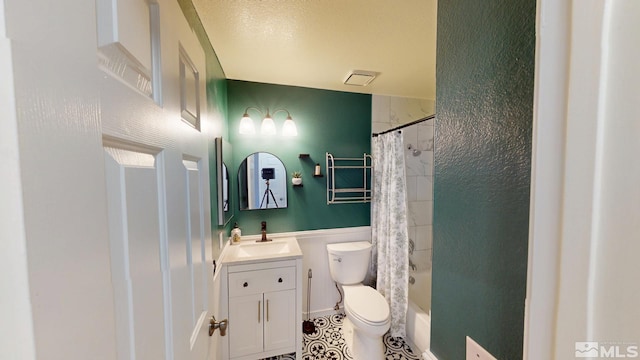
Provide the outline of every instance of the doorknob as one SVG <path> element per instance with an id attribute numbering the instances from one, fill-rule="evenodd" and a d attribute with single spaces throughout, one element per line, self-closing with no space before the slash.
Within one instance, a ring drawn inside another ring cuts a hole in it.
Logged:
<path id="1" fill-rule="evenodd" d="M 220 333 L 221 337 L 226 335 L 226 331 L 228 324 L 228 320 L 226 319 L 222 320 L 218 322 L 216 321 L 215 316 L 211 316 L 209 327 L 209 336 L 212 336 L 215 331 L 215 329 L 220 329 Z"/>

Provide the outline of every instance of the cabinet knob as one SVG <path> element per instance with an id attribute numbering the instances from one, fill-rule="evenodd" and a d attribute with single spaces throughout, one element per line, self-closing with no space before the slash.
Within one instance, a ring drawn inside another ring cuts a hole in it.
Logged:
<path id="1" fill-rule="evenodd" d="M 248 282 L 244 282 L 243 287 L 248 287 Z"/>
<path id="2" fill-rule="evenodd" d="M 281 279 L 280 277 L 278 280 L 278 283 L 282 283 L 283 281 L 282 277 Z"/>

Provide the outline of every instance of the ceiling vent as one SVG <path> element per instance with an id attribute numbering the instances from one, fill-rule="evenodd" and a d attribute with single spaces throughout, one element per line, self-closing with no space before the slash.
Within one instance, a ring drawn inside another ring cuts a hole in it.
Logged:
<path id="1" fill-rule="evenodd" d="M 358 86 L 366 86 L 374 80 L 379 73 L 369 71 L 357 70 L 353 70 L 347 77 L 343 83 L 347 85 Z"/>

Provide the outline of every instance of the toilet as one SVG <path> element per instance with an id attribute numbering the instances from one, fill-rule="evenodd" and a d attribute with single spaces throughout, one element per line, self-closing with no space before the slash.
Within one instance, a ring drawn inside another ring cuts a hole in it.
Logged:
<path id="1" fill-rule="evenodd" d="M 332 279 L 342 286 L 344 293 L 344 306 L 346 317 L 343 326 L 343 330 L 346 342 L 355 360 L 381 360 L 385 358 L 382 336 L 390 329 L 390 315 L 389 306 L 384 297 L 374 289 L 361 283 L 366 275 L 371 255 L 372 244 L 366 241 L 359 242 L 337 243 L 327 245 L 330 272 Z"/>

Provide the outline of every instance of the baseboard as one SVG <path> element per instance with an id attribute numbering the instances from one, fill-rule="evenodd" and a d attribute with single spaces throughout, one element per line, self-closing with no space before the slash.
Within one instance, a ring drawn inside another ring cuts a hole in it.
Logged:
<path id="1" fill-rule="evenodd" d="M 420 354 L 420 350 L 410 338 L 407 333 L 404 339 L 405 343 L 410 347 L 414 354 Z"/>
<path id="2" fill-rule="evenodd" d="M 424 360 L 438 360 L 436 356 L 431 353 L 429 349 L 422 353 L 422 355 Z"/>
<path id="3" fill-rule="evenodd" d="M 344 315 L 344 311 L 342 307 L 340 307 L 339 311 L 332 308 L 312 311 L 310 314 L 311 319 L 319 317 L 329 316 L 340 313 Z M 303 318 L 305 318 L 306 320 L 307 312 L 303 313 Z"/>

